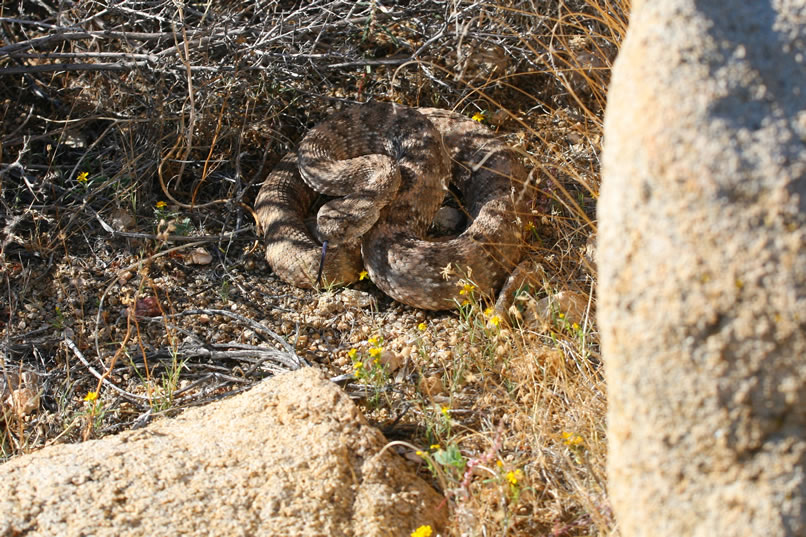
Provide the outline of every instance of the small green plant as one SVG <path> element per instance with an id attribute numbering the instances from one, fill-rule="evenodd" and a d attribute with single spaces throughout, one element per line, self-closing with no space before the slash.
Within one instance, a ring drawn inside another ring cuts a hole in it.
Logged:
<path id="1" fill-rule="evenodd" d="M 231 282 L 227 279 L 223 279 L 218 289 L 218 294 L 222 301 L 228 302 L 230 297 L 229 294 L 230 294 Z"/>
<path id="2" fill-rule="evenodd" d="M 419 450 L 415 453 L 421 458 L 432 474 L 441 484 L 444 489 L 456 488 L 462 480 L 467 466 L 467 461 L 457 446 L 453 444 L 448 445 L 444 448 L 439 444 L 432 444 L 428 451 Z"/>
<path id="3" fill-rule="evenodd" d="M 162 220 L 168 219 L 172 213 L 168 210 L 168 206 L 167 202 L 163 201 L 158 201 L 155 205 L 154 216 L 157 221 Z"/>
<path id="4" fill-rule="evenodd" d="M 462 287 L 459 291 L 460 298 L 455 300 L 463 326 L 471 333 L 471 340 L 476 333 L 476 329 L 480 328 L 477 317 L 480 310 L 480 300 L 477 294 L 477 287 L 469 278 L 464 278 L 459 282 Z"/>
<path id="5" fill-rule="evenodd" d="M 574 459 L 578 464 L 582 465 L 586 449 L 584 440 L 580 434 L 567 431 L 561 433 L 563 444 L 569 449 Z"/>
<path id="6" fill-rule="evenodd" d="M 472 346 L 480 346 L 482 351 L 481 355 L 488 363 L 492 363 L 497 359 L 496 350 L 498 344 L 496 338 L 501 331 L 502 317 L 490 306 L 485 307 L 483 297 L 478 294 L 477 287 L 472 281 L 465 279 L 461 280 L 462 288 L 459 292 L 462 299 L 456 301 L 461 321 L 460 326 L 468 336 L 468 344 Z"/>
<path id="7" fill-rule="evenodd" d="M 555 306 L 552 309 L 552 318 L 556 327 L 562 331 L 567 333 L 574 331 L 574 326 L 578 327 L 577 323 L 570 323 L 565 313 L 561 311 Z"/>
<path id="8" fill-rule="evenodd" d="M 179 360 L 176 352 L 173 348 L 171 351 L 172 357 L 171 363 L 166 372 L 161 375 L 161 393 L 154 400 L 152 407 L 156 410 L 164 410 L 173 406 L 174 394 L 179 386 L 180 376 L 185 367 L 187 359 L 183 360 Z"/>
<path id="9" fill-rule="evenodd" d="M 51 324 L 55 329 L 60 331 L 64 329 L 65 325 L 65 318 L 63 313 L 59 306 L 56 306 L 54 311 L 55 315 L 55 319 L 51 320 Z"/>
<path id="10" fill-rule="evenodd" d="M 368 339 L 368 349 L 364 352 L 359 352 L 357 348 L 353 348 L 347 353 L 352 363 L 355 377 L 361 382 L 371 387 L 373 391 L 373 395 L 370 400 L 370 404 L 373 408 L 378 405 L 380 401 L 380 397 L 384 390 L 390 379 L 388 369 L 381 361 L 383 350 L 383 338 L 378 336 L 373 336 Z"/>
<path id="11" fill-rule="evenodd" d="M 105 175 L 91 174 L 87 171 L 82 171 L 75 177 L 75 181 L 85 194 L 91 191 L 96 191 L 105 187 L 105 183 L 110 179 Z"/>
<path id="12" fill-rule="evenodd" d="M 440 439 L 450 437 L 453 421 L 450 415 L 451 410 L 449 406 L 441 405 L 433 405 L 424 409 L 426 432 L 426 437 L 437 446 Z"/>
<path id="13" fill-rule="evenodd" d="M 513 519 L 520 502 L 523 491 L 528 490 L 524 485 L 524 474 L 522 470 L 518 468 L 510 469 L 501 459 L 497 459 L 495 470 L 488 470 L 495 472 L 494 477 L 484 481 L 485 485 L 496 487 L 501 491 L 506 500 L 501 513 L 501 518 L 504 528 L 508 528 L 513 523 Z"/>
<path id="14" fill-rule="evenodd" d="M 552 319 L 560 334 L 566 338 L 570 338 L 576 342 L 579 348 L 579 353 L 582 359 L 588 360 L 590 354 L 589 346 L 587 343 L 587 336 L 585 328 L 575 321 L 570 320 L 565 312 L 560 311 L 556 306 L 552 308 Z M 556 343 L 558 335 L 552 334 L 552 338 Z"/>
<path id="15" fill-rule="evenodd" d="M 83 435 L 85 439 L 89 438 L 93 430 L 97 430 L 101 425 L 106 414 L 107 410 L 99 395 L 99 391 L 89 391 L 83 399 L 84 407 L 84 411 L 79 415 L 86 416 L 86 421 Z"/>
<path id="16" fill-rule="evenodd" d="M 168 204 L 164 201 L 159 201 L 155 204 L 154 217 L 155 227 L 157 234 L 164 234 L 187 235 L 193 228 L 190 218 L 182 216 L 179 212 L 168 208 Z"/>
<path id="17" fill-rule="evenodd" d="M 538 245 L 543 244 L 538 233 L 537 228 L 534 223 L 534 222 L 530 220 L 526 223 L 525 227 L 525 231 L 531 239 L 531 240 L 536 242 Z M 517 291 L 516 294 L 517 296 Z"/>
<path id="18" fill-rule="evenodd" d="M 461 453 L 459 449 L 456 445 L 451 444 L 444 449 L 438 448 L 433 454 L 434 461 L 451 470 L 458 477 L 464 473 L 467 462 L 465 458 Z"/>
<path id="19" fill-rule="evenodd" d="M 523 477 L 523 473 L 519 468 L 514 470 L 510 470 L 503 474 L 504 479 L 508 485 L 509 491 L 509 501 L 511 505 L 517 504 L 520 497 Z M 498 464 L 499 469 L 503 467 L 503 464 L 499 459 Z"/>
<path id="20" fill-rule="evenodd" d="M 422 336 L 419 334 L 415 341 L 420 358 L 425 361 L 427 357 L 427 351 L 425 342 Z M 418 323 L 417 329 L 420 334 L 424 334 L 428 329 L 428 325 L 424 322 Z"/>

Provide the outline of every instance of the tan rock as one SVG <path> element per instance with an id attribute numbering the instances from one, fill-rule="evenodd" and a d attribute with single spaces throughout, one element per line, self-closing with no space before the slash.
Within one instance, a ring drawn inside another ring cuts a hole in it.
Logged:
<path id="1" fill-rule="evenodd" d="M 419 388 L 422 393 L 431 398 L 445 393 L 445 389 L 440 375 L 435 374 L 430 376 L 422 378 L 419 383 Z"/>
<path id="2" fill-rule="evenodd" d="M 622 536 L 806 536 L 806 191 L 806 90 L 804 2 L 738 2 L 669 0 L 662 2 L 634 1 L 630 29 L 614 69 L 605 121 L 604 181 L 599 204 L 599 317 L 609 394 L 609 493 Z"/>
<path id="3" fill-rule="evenodd" d="M 214 257 L 204 248 L 199 247 L 194 249 L 190 251 L 188 257 L 188 261 L 190 264 L 201 265 L 207 265 L 211 263 Z"/>
<path id="4" fill-rule="evenodd" d="M 10 413 L 20 418 L 29 414 L 38 409 L 40 402 L 40 393 L 42 389 L 42 378 L 35 372 L 30 370 L 16 371 L 11 370 L 5 375 L 0 375 L 0 415 Z"/>
<path id="5" fill-rule="evenodd" d="M 368 293 L 350 288 L 341 288 L 336 292 L 327 291 L 322 293 L 319 297 L 317 304 L 317 310 L 322 313 L 326 314 L 339 313 L 352 309 L 360 309 L 373 307 L 375 303 L 374 297 Z"/>
<path id="6" fill-rule="evenodd" d="M 443 498 L 410 471 L 402 459 L 388 449 L 380 453 L 386 442 L 380 432 L 369 426 L 351 400 L 313 368 L 306 368 L 259 384 L 246 393 L 218 403 L 188 411 L 175 419 L 160 421 L 147 428 L 81 444 L 52 446 L 0 465 L 0 480 L 4 491 L 0 499 L 0 535 L 59 536 L 93 535 L 98 536 L 210 535 L 388 536 L 407 535 L 421 524 L 442 525 L 447 510 L 438 506 Z"/>

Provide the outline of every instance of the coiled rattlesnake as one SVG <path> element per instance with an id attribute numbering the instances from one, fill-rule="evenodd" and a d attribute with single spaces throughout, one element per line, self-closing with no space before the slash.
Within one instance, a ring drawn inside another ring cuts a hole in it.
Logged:
<path id="1" fill-rule="evenodd" d="M 482 292 L 495 291 L 522 256 L 522 243 L 513 191 L 523 185 L 527 173 L 512 150 L 482 125 L 451 111 L 428 108 L 414 109 L 391 103 L 370 103 L 349 108 L 326 119 L 306 135 L 297 152 L 286 155 L 264 181 L 256 201 L 256 211 L 267 242 L 267 260 L 279 278 L 298 287 L 314 287 L 322 253 L 321 240 L 329 240 L 323 275 L 328 282 L 350 283 L 357 279 L 363 263 L 372 281 L 393 299 L 418 308 L 436 310 L 453 308 L 463 288 L 460 280 L 467 275 Z M 450 182 L 460 194 L 469 224 L 465 232 L 450 240 L 425 241 L 426 231 L 449 190 Z M 309 228 L 304 221 L 318 193 L 339 197 L 324 204 L 319 210 L 316 225 Z"/>

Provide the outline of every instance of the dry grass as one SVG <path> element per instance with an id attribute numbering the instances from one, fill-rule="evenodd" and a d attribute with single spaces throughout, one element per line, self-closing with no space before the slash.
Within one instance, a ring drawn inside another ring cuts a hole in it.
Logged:
<path id="1" fill-rule="evenodd" d="M 0 302 L 2 386 L 0 458 L 6 459 L 50 443 L 100 436 L 237 391 L 287 366 L 288 355 L 252 346 L 246 359 L 229 344 L 216 359 L 189 352 L 187 331 L 172 317 L 221 315 L 197 303 L 248 295 L 236 275 L 261 257 L 249 210 L 264 174 L 314 124 L 342 104 L 373 99 L 454 109 L 471 116 L 478 113 L 519 151 L 531 171 L 527 195 L 534 209 L 523 217 L 532 266 L 514 327 L 493 318 L 482 297 L 471 296 L 459 314 L 419 316 L 425 327 L 416 338 L 417 372 L 407 380 L 379 375 L 368 380 L 381 394 L 371 415 L 379 421 L 411 409 L 389 434 L 422 447 L 423 470 L 451 501 L 453 535 L 610 535 L 615 530 L 605 491 L 605 398 L 592 296 L 596 275 L 591 261 L 603 112 L 609 69 L 626 28 L 627 0 L 388 2 L 254 0 L 250 2 L 58 2 L 4 3 L 0 9 L 0 201 L 3 219 L 0 252 L 4 292 Z M 160 275 L 186 278 L 172 261 L 188 253 L 191 238 L 212 250 L 225 275 L 182 302 L 161 288 Z M 348 344 L 367 331 L 317 325 L 311 330 Z M 276 328 L 302 352 L 307 336 L 280 319 Z M 254 306 L 254 317 L 235 319 L 268 342 L 275 337 L 250 321 L 261 311 Z M 372 334 L 382 322 L 382 311 L 374 313 Z M 450 329 L 449 340 L 435 333 L 436 326 Z M 197 351 L 223 339 L 213 334 Z M 131 232 L 113 234 L 103 223 Z M 170 205 L 154 210 L 161 199 Z"/>

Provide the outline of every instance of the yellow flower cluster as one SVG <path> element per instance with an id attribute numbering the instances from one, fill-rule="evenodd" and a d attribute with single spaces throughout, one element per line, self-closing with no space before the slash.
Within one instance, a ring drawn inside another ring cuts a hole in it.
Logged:
<path id="1" fill-rule="evenodd" d="M 562 436 L 565 445 L 573 447 L 581 445 L 583 442 L 583 438 L 579 435 L 575 433 L 569 432 L 562 432 L 561 436 Z"/>
<path id="2" fill-rule="evenodd" d="M 409 535 L 412 537 L 432 537 L 433 531 L 430 525 L 421 525 Z"/>
<path id="3" fill-rule="evenodd" d="M 368 343 L 372 346 L 367 351 L 370 357 L 373 358 L 372 363 L 378 365 L 380 357 L 383 351 L 383 347 L 379 343 L 379 338 L 374 336 L 368 339 Z M 348 358 L 353 362 L 353 368 L 356 370 L 360 370 L 365 366 L 364 362 L 355 360 L 358 354 L 358 350 L 355 348 L 351 348 L 347 353 Z"/>
<path id="4" fill-rule="evenodd" d="M 468 295 L 472 293 L 476 288 L 473 284 L 467 283 L 465 283 L 462 288 L 459 292 L 460 295 Z"/>
<path id="5" fill-rule="evenodd" d="M 379 345 L 379 338 L 374 336 L 370 338 L 369 337 L 368 342 L 371 346 L 368 351 L 369 355 L 374 358 L 375 358 L 374 362 L 377 363 L 378 359 L 383 350 L 383 346 Z"/>
<path id="6" fill-rule="evenodd" d="M 433 444 L 429 446 L 430 450 L 435 452 L 441 450 L 441 445 L 437 443 L 438 444 Z M 424 457 L 427 453 L 421 450 L 418 450 L 414 453 L 418 456 Z"/>
<path id="7" fill-rule="evenodd" d="M 500 325 L 501 320 L 500 316 L 494 314 L 494 309 L 489 307 L 484 310 L 484 314 L 488 319 L 489 323 L 490 323 L 496 327 Z"/>
<path id="8" fill-rule="evenodd" d="M 461 290 L 459 291 L 459 295 L 463 296 L 470 297 L 476 288 L 474 284 L 468 283 L 464 283 Z M 471 301 L 466 298 L 461 302 L 461 306 L 467 306 Z"/>
<path id="9" fill-rule="evenodd" d="M 518 483 L 523 477 L 521 470 L 516 470 L 514 471 L 509 471 L 505 476 L 507 480 L 513 485 L 517 485 Z"/>

